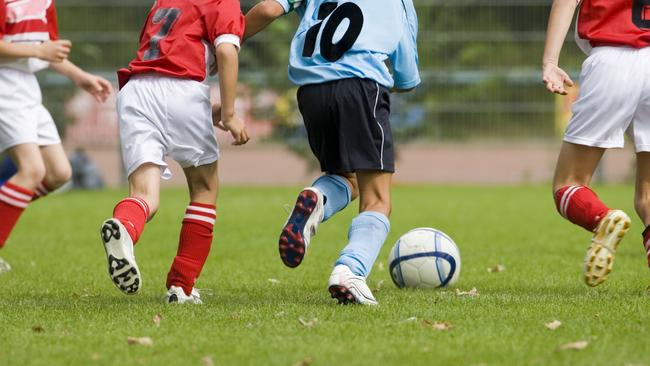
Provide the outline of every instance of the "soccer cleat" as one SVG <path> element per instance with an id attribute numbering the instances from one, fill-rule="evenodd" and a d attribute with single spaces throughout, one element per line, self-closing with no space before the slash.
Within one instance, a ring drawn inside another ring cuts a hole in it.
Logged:
<path id="1" fill-rule="evenodd" d="M 134 255 L 134 246 L 131 238 L 124 226 L 119 220 L 114 218 L 106 220 L 102 225 L 101 230 L 101 237 L 105 249 L 108 262 L 108 272 L 111 279 L 117 288 L 124 293 L 128 295 L 136 294 L 139 290 L 142 284 L 140 273 Z"/>
<path id="2" fill-rule="evenodd" d="M 591 244 L 588 250 L 585 258 L 584 273 L 584 277 L 586 284 L 592 287 L 598 286 L 606 280 L 609 273 L 611 272 L 616 251 L 621 240 L 629 229 L 631 221 L 627 214 L 620 210 L 610 210 L 599 223 L 594 233 Z"/>
<path id="3" fill-rule="evenodd" d="M 171 304 L 202 304 L 202 302 L 199 291 L 193 288 L 191 293 L 189 296 L 185 294 L 182 288 L 175 286 L 171 286 L 166 295 L 165 299 L 166 303 Z"/>
<path id="4" fill-rule="evenodd" d="M 294 268 L 300 265 L 303 259 L 311 238 L 316 232 L 317 226 L 323 220 L 324 214 L 324 198 L 322 193 L 317 188 L 309 187 L 302 190 L 299 195 L 293 210 L 284 226 L 279 239 L 279 250 L 280 256 L 284 264 L 290 268 Z"/>
<path id="5" fill-rule="evenodd" d="M 11 271 L 11 267 L 8 262 L 7 262 L 1 258 L 0 259 L 0 274 L 2 274 Z"/>
<path id="6" fill-rule="evenodd" d="M 350 269 L 344 265 L 337 265 L 330 276 L 329 281 L 329 290 L 331 297 L 337 299 L 339 303 L 346 305 L 352 303 L 356 303 L 364 305 L 376 305 L 378 304 L 366 282 L 364 277 L 354 275 Z"/>

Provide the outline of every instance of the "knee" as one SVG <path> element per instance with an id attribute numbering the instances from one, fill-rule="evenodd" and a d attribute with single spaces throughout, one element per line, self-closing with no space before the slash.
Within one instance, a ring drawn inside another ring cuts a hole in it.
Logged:
<path id="1" fill-rule="evenodd" d="M 347 182 L 350 189 L 350 193 L 351 201 L 352 201 L 358 198 L 359 194 L 359 189 L 357 180 L 355 176 L 353 176 L 343 175 L 343 177 Z"/>
<path id="2" fill-rule="evenodd" d="M 32 164 L 21 166 L 16 174 L 20 179 L 23 184 L 30 187 L 24 187 L 32 190 L 36 188 L 44 179 L 46 175 L 46 170 L 45 165 L 41 162 L 35 162 Z"/>
<path id="3" fill-rule="evenodd" d="M 46 173 L 45 180 L 49 189 L 53 190 L 58 188 L 62 186 L 70 180 L 72 176 L 72 170 L 69 164 L 58 166 L 51 169 Z"/>

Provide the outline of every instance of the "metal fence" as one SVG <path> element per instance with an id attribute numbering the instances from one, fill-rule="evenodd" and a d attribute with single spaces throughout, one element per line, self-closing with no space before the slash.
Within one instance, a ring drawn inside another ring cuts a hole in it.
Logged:
<path id="1" fill-rule="evenodd" d="M 398 138 L 404 140 L 453 141 L 499 140 L 544 140 L 554 138 L 554 98 L 545 92 L 540 81 L 541 58 L 550 0 L 415 0 L 420 21 L 419 47 L 423 84 L 415 94 L 396 96 L 393 121 Z M 61 36 L 72 40 L 74 44 L 72 60 L 90 70 L 101 73 L 114 80 L 115 69 L 126 65 L 135 53 L 140 29 L 152 1 L 132 0 L 58 0 Z M 269 30 L 247 43 L 241 53 L 241 81 L 257 92 L 270 89 L 282 92 L 291 87 L 286 76 L 289 43 L 296 23 L 295 17 L 287 16 Z M 58 119 L 65 124 L 61 103 L 71 96 L 73 89 L 67 81 L 50 72 L 41 75 L 46 102 Z M 562 60 L 565 66 L 575 74 L 583 57 L 572 42 L 567 42 Z M 247 9 L 257 1 L 242 0 L 243 9 Z"/>

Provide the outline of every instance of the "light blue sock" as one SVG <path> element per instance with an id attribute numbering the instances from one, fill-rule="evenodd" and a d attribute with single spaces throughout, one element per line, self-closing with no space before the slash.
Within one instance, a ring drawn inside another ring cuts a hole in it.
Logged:
<path id="1" fill-rule="evenodd" d="M 390 230 L 390 224 L 389 220 L 383 213 L 368 211 L 360 214 L 352 221 L 349 231 L 349 243 L 343 250 L 335 265 L 343 264 L 350 268 L 355 275 L 367 277 L 371 270 Z"/>
<path id="2" fill-rule="evenodd" d="M 324 214 L 323 222 L 327 220 L 338 212 L 344 209 L 351 202 L 351 191 L 346 179 L 337 175 L 324 175 L 317 179 L 312 185 L 314 187 L 320 190 L 325 197 Z"/>

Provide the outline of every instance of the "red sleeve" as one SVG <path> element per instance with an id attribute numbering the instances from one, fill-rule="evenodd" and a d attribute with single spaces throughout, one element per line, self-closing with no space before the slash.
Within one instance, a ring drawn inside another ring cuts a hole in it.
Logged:
<path id="1" fill-rule="evenodd" d="M 208 38 L 211 43 L 215 42 L 217 38 L 223 35 L 234 35 L 242 39 L 245 28 L 245 18 L 242 13 L 239 0 L 221 0 L 219 1 L 213 1 L 204 7 L 204 12 L 203 16 Z"/>
<path id="2" fill-rule="evenodd" d="M 4 36 L 5 31 L 6 21 L 6 5 L 5 1 L 0 1 L 0 37 Z"/>
<path id="3" fill-rule="evenodd" d="M 59 37 L 58 32 L 57 15 L 55 5 L 53 0 L 51 4 L 47 11 L 46 15 L 47 19 L 49 36 L 50 36 L 50 40 L 58 40 Z"/>

